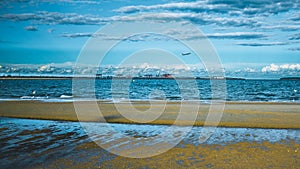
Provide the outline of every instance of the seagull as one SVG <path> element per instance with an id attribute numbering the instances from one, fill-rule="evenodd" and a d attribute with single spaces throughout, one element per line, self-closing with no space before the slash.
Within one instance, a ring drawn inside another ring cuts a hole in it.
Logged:
<path id="1" fill-rule="evenodd" d="M 36 93 L 35 89 L 32 93 L 34 96 Z"/>

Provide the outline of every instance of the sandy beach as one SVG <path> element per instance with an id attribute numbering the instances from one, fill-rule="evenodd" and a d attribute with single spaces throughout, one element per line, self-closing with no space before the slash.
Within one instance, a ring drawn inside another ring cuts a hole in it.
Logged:
<path id="1" fill-rule="evenodd" d="M 300 164 L 300 146 L 298 137 L 300 125 L 300 103 L 244 103 L 230 102 L 226 103 L 224 113 L 216 131 L 208 141 L 200 144 L 198 140 L 201 127 L 195 129 L 176 146 L 168 151 L 158 155 L 146 158 L 131 158 L 115 155 L 96 144 L 81 128 L 72 102 L 11 101 L 1 101 L 0 106 L 0 114 L 1 118 L 0 133 L 1 152 L 0 161 L 4 168 L 22 167 L 27 168 L 142 168 L 268 168 L 297 168 Z M 106 120 L 122 132 L 136 138 L 152 137 L 151 134 L 159 128 L 164 129 L 175 121 L 180 106 L 179 102 L 168 102 L 164 111 L 156 120 L 147 123 L 148 127 L 138 127 L 137 122 L 126 119 L 116 110 L 115 104 L 126 111 L 129 106 L 128 102 L 113 103 L 99 100 L 98 105 Z M 210 105 L 197 102 L 200 108 L 194 126 L 203 126 Z M 111 133 L 103 133 L 102 141 L 113 140 L 114 146 L 120 146 L 120 152 L 129 150 L 122 150 L 122 146 L 131 146 L 123 142 L 122 138 L 112 139 L 116 136 Z M 83 121 L 93 124 L 100 121 L 98 112 L 87 112 Z M 135 108 L 141 110 L 147 110 L 151 104 L 147 102 L 132 102 Z M 152 106 L 153 110 L 159 110 L 163 106 L 162 102 L 155 102 Z M 92 102 L 77 102 L 88 108 Z M 184 106 L 195 106 L 196 102 L 190 102 Z M 185 112 L 181 112 L 184 117 L 190 115 Z M 164 140 L 160 140 L 161 144 L 166 144 Z M 141 149 L 148 145 L 141 144 Z M 147 120 L 148 116 L 140 116 Z M 157 128 L 156 123 L 162 126 Z M 192 123 L 182 123 L 186 125 Z"/>
<path id="2" fill-rule="evenodd" d="M 249 103 L 237 102 L 227 102 L 225 105 L 225 109 L 218 127 L 239 127 L 262 128 L 300 128 L 300 103 L 268 103 L 264 102 L 260 103 L 256 102 Z M 0 104 L 0 116 L 5 117 L 25 118 L 36 119 L 58 120 L 71 121 L 78 121 L 78 119 L 72 102 L 51 102 L 29 101 L 2 101 Z M 152 121 L 147 122 L 147 124 L 165 124 L 169 125 L 174 123 L 179 113 L 181 113 L 182 117 L 188 119 L 188 120 L 179 124 L 188 125 L 203 126 L 207 116 L 210 105 L 197 102 L 185 102 L 186 110 L 192 109 L 197 103 L 199 107 L 198 115 L 195 122 L 193 120 L 189 121 L 189 117 L 189 112 L 181 112 L 180 109 L 181 104 L 178 102 L 168 102 L 164 108 L 165 105 L 161 102 L 154 102 L 151 109 L 155 114 L 155 111 L 164 110 L 158 118 Z M 125 113 L 131 113 L 128 105 L 132 104 L 137 110 L 144 111 L 150 108 L 149 102 L 137 101 L 131 103 L 127 102 L 111 103 L 112 102 L 99 101 L 98 106 L 105 119 L 106 122 L 113 123 L 123 123 L 136 124 L 137 122 L 126 118 L 118 112 L 115 106 L 117 105 Z M 75 103 L 78 105 L 86 107 L 87 113 L 81 116 L 80 121 L 91 121 L 95 122 L 100 121 L 99 116 L 99 112 L 88 111 L 90 106 L 94 103 L 85 101 Z M 137 114 L 137 121 L 146 121 L 151 118 L 151 117 L 146 114 L 139 116 Z M 151 110 L 148 114 L 152 114 Z"/>

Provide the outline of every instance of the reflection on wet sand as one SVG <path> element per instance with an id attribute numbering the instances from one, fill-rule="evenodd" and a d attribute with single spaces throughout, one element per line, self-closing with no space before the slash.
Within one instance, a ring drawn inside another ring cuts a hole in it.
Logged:
<path id="1" fill-rule="evenodd" d="M 78 122 L 64 122 L 45 120 L 37 120 L 6 118 L 1 118 L 0 137 L 0 163 L 3 168 L 18 168 L 22 167 L 29 168 L 123 168 L 230 168 L 234 166 L 238 168 L 271 168 L 295 168 L 300 165 L 300 130 L 294 129 L 274 129 L 228 128 L 217 128 L 216 132 L 204 143 L 199 144 L 200 131 L 202 127 L 194 127 L 176 147 L 164 153 L 154 157 L 137 159 L 117 156 L 106 151 L 93 142 L 85 133 Z M 140 139 L 154 137 L 167 129 L 168 125 L 146 125 L 124 124 L 109 124 L 115 131 L 124 135 Z M 121 147 L 127 143 L 122 143 L 122 138 L 118 138 L 114 135 L 98 125 L 99 135 L 95 136 L 102 142 L 116 142 L 115 147 Z M 95 126 L 96 123 L 87 123 L 88 125 Z M 165 140 L 157 140 L 163 144 Z M 173 135 L 174 139 L 179 135 Z M 129 142 L 126 146 L 130 146 Z"/>

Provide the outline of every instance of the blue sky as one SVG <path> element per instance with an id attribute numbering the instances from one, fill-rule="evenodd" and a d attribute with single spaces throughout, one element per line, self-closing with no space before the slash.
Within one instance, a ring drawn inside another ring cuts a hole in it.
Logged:
<path id="1" fill-rule="evenodd" d="M 21 1 L 0 1 L 0 64 L 42 64 L 75 62 L 80 51 L 88 39 L 92 37 L 95 32 L 104 25 L 114 21 L 123 21 L 127 22 L 151 20 L 162 22 L 190 22 L 200 29 L 211 41 L 220 57 L 221 63 L 228 67 L 237 67 L 244 68 L 249 67 L 277 65 L 299 65 L 300 61 L 300 0 L 283 1 L 275 0 L 217 0 L 183 1 L 153 0 L 149 1 L 107 0 L 100 1 L 82 0 L 77 1 L 67 0 L 50 1 L 46 0 L 34 1 L 29 0 Z M 118 59 L 117 55 L 126 52 L 126 48 L 130 48 L 133 43 L 129 43 L 121 50 L 117 51 L 107 59 L 107 63 L 111 64 Z M 192 34 L 187 32 L 182 34 L 182 38 L 191 38 Z M 191 55 L 190 63 L 194 63 Z M 300 67 L 296 67 L 296 71 L 300 71 Z"/>

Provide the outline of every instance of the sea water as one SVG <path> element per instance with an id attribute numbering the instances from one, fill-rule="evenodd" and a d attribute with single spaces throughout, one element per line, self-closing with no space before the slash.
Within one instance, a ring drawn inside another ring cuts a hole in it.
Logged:
<path id="1" fill-rule="evenodd" d="M 18 79 L 10 80 L 6 79 L 4 80 L 0 80 L 0 100 L 32 100 L 55 101 L 63 102 L 66 101 L 95 99 L 115 101 L 122 100 L 167 100 L 171 101 L 175 100 L 194 100 L 207 101 L 220 99 L 228 101 L 253 101 L 258 102 L 262 101 L 267 102 L 300 102 L 300 81 L 292 80 L 229 80 L 220 82 L 226 85 L 225 90 L 222 90 L 224 97 L 220 97 L 212 94 L 211 83 L 209 80 L 201 80 L 181 79 L 177 80 L 171 79 L 94 79 L 82 79 L 76 81 L 76 90 L 75 92 L 72 79 Z"/>

